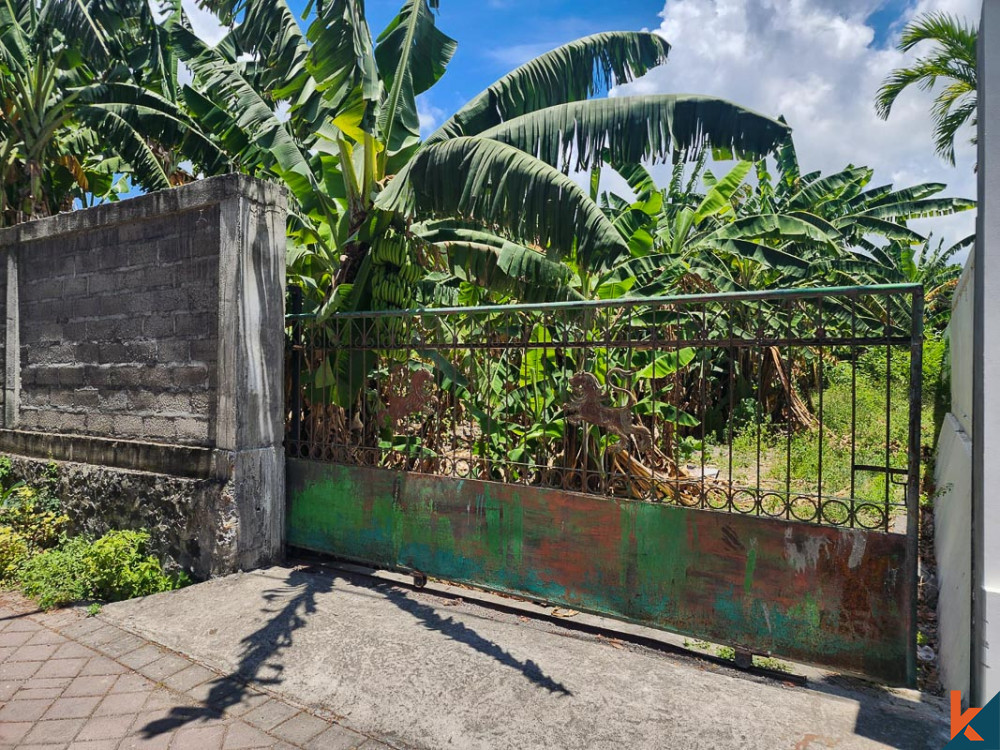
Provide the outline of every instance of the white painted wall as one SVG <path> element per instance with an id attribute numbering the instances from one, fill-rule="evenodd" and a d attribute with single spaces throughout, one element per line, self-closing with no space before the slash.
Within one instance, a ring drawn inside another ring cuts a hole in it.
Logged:
<path id="1" fill-rule="evenodd" d="M 973 433 L 973 319 L 974 313 L 973 294 L 975 263 L 975 253 L 971 252 L 955 291 L 952 304 L 952 313 L 947 332 L 950 360 L 950 410 L 957 420 L 961 428 L 971 437 Z"/>
<path id="2" fill-rule="evenodd" d="M 947 414 L 938 443 L 935 482 L 938 490 L 934 500 L 935 516 L 935 552 L 937 563 L 938 605 L 938 651 L 940 678 L 945 691 L 960 690 L 968 705 L 970 694 L 971 664 L 972 568 L 971 564 L 972 462 L 972 440 L 954 414 Z M 971 334 L 968 338 L 971 347 Z"/>
<path id="3" fill-rule="evenodd" d="M 1000 0 L 984 0 L 979 36 L 978 97 L 978 195 L 976 271 L 974 276 L 973 423 L 973 629 L 972 704 L 980 707 L 1000 691 Z"/>
<path id="4" fill-rule="evenodd" d="M 960 690 L 968 706 L 970 697 L 972 652 L 972 562 L 973 454 L 972 445 L 973 381 L 974 253 L 971 253 L 956 289 L 948 331 L 951 382 L 950 403 L 951 413 L 946 415 L 938 442 L 935 469 L 935 555 L 937 560 L 939 661 L 940 676 L 944 690 Z"/>

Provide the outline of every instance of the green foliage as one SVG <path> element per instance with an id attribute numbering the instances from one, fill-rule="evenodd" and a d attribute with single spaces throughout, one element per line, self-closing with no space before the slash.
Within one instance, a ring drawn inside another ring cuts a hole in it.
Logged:
<path id="1" fill-rule="evenodd" d="M 31 556 L 41 550 L 52 547 L 58 543 L 69 520 L 61 511 L 59 499 L 49 490 L 49 480 L 39 490 L 22 482 L 13 482 L 13 468 L 9 457 L 0 455 L 0 586 L 16 583 L 19 570 Z"/>
<path id="2" fill-rule="evenodd" d="M 753 666 L 759 668 L 782 672 L 791 672 L 790 666 L 786 663 L 774 657 L 768 657 L 753 655 L 752 660 Z"/>
<path id="3" fill-rule="evenodd" d="M 0 525 L 0 587 L 13 583 L 21 566 L 30 554 L 30 548 L 28 540 L 21 534 L 8 526 Z"/>
<path id="4" fill-rule="evenodd" d="M 916 59 L 912 65 L 894 70 L 885 80 L 877 95 L 876 110 L 880 118 L 887 119 L 896 100 L 905 89 L 914 86 L 924 89 L 934 88 L 936 95 L 931 112 L 935 126 L 934 131 L 935 147 L 938 154 L 954 166 L 955 160 L 954 142 L 959 130 L 970 122 L 975 123 L 977 108 L 977 29 L 954 16 L 939 12 L 922 14 L 904 28 L 898 47 L 901 52 L 909 52 L 921 44 L 928 43 L 935 45 L 932 53 Z"/>
<path id="5" fill-rule="evenodd" d="M 755 401 L 749 400 L 736 409 L 743 421 L 737 423 L 731 445 L 734 481 L 744 485 L 783 488 L 788 484 L 793 493 L 817 494 L 820 456 L 822 450 L 822 495 L 847 499 L 852 496 L 852 463 L 884 466 L 887 459 L 892 467 L 906 468 L 909 421 L 909 353 L 895 350 L 887 360 L 884 349 L 861 353 L 854 368 L 846 358 L 825 365 L 821 400 L 818 388 L 808 393 L 813 413 L 819 415 L 822 408 L 823 429 L 788 430 L 788 426 L 754 418 Z M 853 496 L 858 503 L 869 503 L 877 508 L 903 502 L 902 487 L 894 483 L 887 487 L 884 475 L 861 471 L 853 475 Z M 934 416 L 936 392 L 925 387 L 921 420 L 921 450 L 932 450 L 938 431 Z M 941 366 L 940 342 L 930 339 L 924 347 L 931 355 L 925 363 L 925 375 L 932 378 Z M 730 446 L 726 445 L 709 447 L 711 462 L 728 470 Z M 832 520 L 838 520 L 838 506 L 830 506 L 825 513 Z M 855 437 L 852 456 L 851 434 Z"/>
<path id="6" fill-rule="evenodd" d="M 947 342 L 943 337 L 929 336 L 924 341 L 922 353 L 922 387 L 925 400 L 939 398 L 947 389 L 947 375 L 949 351 Z"/>
<path id="7" fill-rule="evenodd" d="M 92 597 L 107 601 L 118 601 L 177 588 L 190 582 L 184 574 L 171 575 L 164 572 L 158 559 L 147 552 L 149 533 L 144 531 L 113 531 L 93 542 L 86 554 L 90 573 Z"/>
<path id="8" fill-rule="evenodd" d="M 19 580 L 23 593 L 37 599 L 40 607 L 47 610 L 89 598 L 91 590 L 91 570 L 86 557 L 92 543 L 85 537 L 63 538 L 58 546 L 35 555 L 24 563 L 19 574 Z"/>
<path id="9" fill-rule="evenodd" d="M 817 286 L 856 286 L 897 283 L 922 284 L 927 298 L 925 319 L 928 330 L 943 330 L 949 313 L 951 294 L 962 269 L 952 259 L 974 240 L 970 236 L 947 248 L 908 227 L 910 220 L 973 209 L 972 200 L 940 196 L 945 184 L 927 183 L 901 189 L 888 185 L 869 187 L 874 172 L 870 168 L 849 166 L 835 174 L 801 174 L 794 144 L 789 136 L 779 147 L 775 171 L 766 160 L 739 163 L 719 179 L 699 160 L 688 178 L 679 161 L 667 187 L 658 188 L 646 168 L 637 164 L 613 165 L 637 195 L 634 203 L 614 194 L 604 194 L 601 206 L 626 243 L 630 253 L 619 256 L 596 286 L 630 278 L 629 296 L 671 294 L 695 288 L 698 292 L 754 290 Z M 884 321 L 886 312 L 873 300 L 857 314 Z M 905 319 L 906 310 L 889 309 L 894 320 Z M 745 182 L 752 167 L 757 172 L 755 185 Z"/>
<path id="10" fill-rule="evenodd" d="M 232 27 L 223 41 L 213 47 L 196 38 L 183 14 L 172 38 L 194 77 L 183 96 L 200 124 L 244 172 L 282 181 L 292 196 L 288 260 L 291 279 L 303 288 L 308 308 L 319 310 L 321 322 L 333 311 L 406 308 L 455 300 L 566 299 L 603 293 L 587 287 L 586 276 L 624 252 L 624 242 L 602 215 L 595 201 L 566 176 L 565 153 L 576 152 L 578 167 L 648 157 L 663 161 L 710 149 L 759 157 L 771 151 L 788 131 L 784 124 L 721 100 L 695 96 L 597 97 L 665 62 L 670 47 L 660 36 L 645 32 L 607 32 L 575 40 L 525 63 L 473 98 L 424 142 L 420 142 L 416 98 L 440 80 L 457 47 L 439 28 L 429 0 L 405 0 L 386 28 L 373 39 L 360 0 L 309 4 L 304 35 L 285 0 L 208 0 L 204 3 Z M 400 236 L 410 246 L 405 263 L 386 263 L 375 257 Z M 412 272 L 438 275 L 417 294 Z M 604 286 L 603 294 L 625 291 L 628 282 L 618 280 Z M 446 234 L 437 223 L 451 222 Z"/>
<path id="11" fill-rule="evenodd" d="M 11 529 L 27 541 L 33 550 L 46 548 L 56 545 L 69 521 L 68 517 L 60 512 L 57 499 L 45 492 L 36 490 L 23 484 L 18 484 L 4 492 L 5 497 L 0 505 L 0 528 L 6 527 Z"/>
<path id="12" fill-rule="evenodd" d="M 185 157 L 214 170 L 221 169 L 225 159 L 177 103 L 176 61 L 170 52 L 166 34 L 145 0 L 119 0 L 114 3 L 91 3 L 44 0 L 0 4 L 0 227 L 72 209 L 77 200 L 85 204 L 114 199 L 128 190 L 128 178 L 145 189 L 165 188 L 193 178 L 178 166 Z"/>
<path id="13" fill-rule="evenodd" d="M 96 598 L 106 601 L 116 601 L 178 588 L 190 582 L 185 574 L 166 574 L 157 559 L 146 552 L 150 534 L 143 531 L 113 531 L 94 541 L 85 537 L 63 538 L 57 546 L 39 553 L 23 563 L 18 577 L 24 594 L 37 598 L 42 609 L 49 609 L 77 601 Z"/>

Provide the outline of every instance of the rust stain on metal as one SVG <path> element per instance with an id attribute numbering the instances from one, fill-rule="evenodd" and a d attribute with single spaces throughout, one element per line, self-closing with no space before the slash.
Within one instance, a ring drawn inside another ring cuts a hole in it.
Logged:
<path id="1" fill-rule="evenodd" d="M 428 370 L 420 369 L 413 373 L 408 383 L 404 383 L 407 388 L 402 394 L 390 391 L 387 400 L 387 405 L 383 413 L 383 417 L 387 427 L 396 428 L 402 420 L 413 414 L 420 413 L 427 413 L 435 408 L 438 400 L 432 389 L 433 374 Z"/>
<path id="2" fill-rule="evenodd" d="M 632 411 L 636 402 L 635 395 L 628 389 L 612 385 L 612 389 L 626 394 L 628 402 L 625 406 L 618 407 L 605 405 L 603 401 L 604 396 L 599 382 L 594 374 L 587 372 L 580 372 L 573 375 L 569 381 L 572 389 L 571 398 L 565 406 L 565 413 L 568 421 L 575 424 L 584 422 L 601 427 L 621 438 L 619 442 L 608 448 L 608 454 L 625 451 L 630 436 L 634 439 L 640 453 L 648 452 L 652 444 L 650 430 L 633 418 Z M 627 371 L 617 368 L 611 368 L 606 375 L 610 379 L 614 375 L 631 375 Z"/>
<path id="3" fill-rule="evenodd" d="M 544 600 L 578 610 L 595 612 L 749 650 L 872 676 L 894 684 L 913 684 L 907 665 L 911 594 L 903 574 L 906 557 L 905 535 L 830 527 L 539 488 L 336 465 L 295 459 L 289 461 L 289 544 L 387 568 L 418 570 L 432 576 Z"/>

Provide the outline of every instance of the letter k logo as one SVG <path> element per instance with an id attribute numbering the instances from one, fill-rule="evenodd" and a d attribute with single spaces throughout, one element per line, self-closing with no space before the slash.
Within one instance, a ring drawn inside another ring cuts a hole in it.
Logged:
<path id="1" fill-rule="evenodd" d="M 968 723 L 983 709 L 979 708 L 969 708 L 965 712 L 961 712 L 961 692 L 952 690 L 950 694 L 951 737 L 953 740 L 964 727 L 964 736 L 970 741 L 983 742 L 983 739 Z"/>

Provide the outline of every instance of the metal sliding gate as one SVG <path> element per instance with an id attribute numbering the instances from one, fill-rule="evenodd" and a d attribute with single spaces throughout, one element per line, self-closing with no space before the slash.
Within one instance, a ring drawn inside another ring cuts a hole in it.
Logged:
<path id="1" fill-rule="evenodd" d="M 379 567 L 417 573 L 542 600 L 735 646 L 911 685 L 915 682 L 917 541 L 921 399 L 922 293 L 918 286 L 890 286 L 703 295 L 571 303 L 342 314 L 322 321 L 303 315 L 290 315 L 288 418 L 288 544 Z"/>

